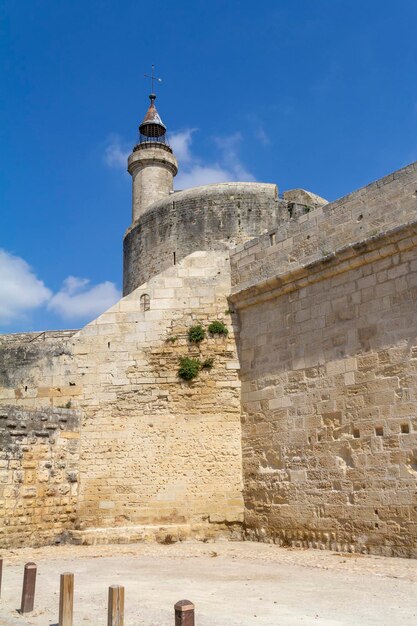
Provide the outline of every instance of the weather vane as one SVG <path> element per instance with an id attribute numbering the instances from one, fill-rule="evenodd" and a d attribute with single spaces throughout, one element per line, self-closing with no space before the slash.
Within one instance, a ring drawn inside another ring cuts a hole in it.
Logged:
<path id="1" fill-rule="evenodd" d="M 147 78 L 150 78 L 151 80 L 151 90 L 153 94 L 154 92 L 154 83 L 155 81 L 159 83 L 163 82 L 162 81 L 162 78 L 156 77 L 154 74 L 154 64 L 152 64 L 152 70 L 151 75 L 145 74 L 143 75 Z"/>

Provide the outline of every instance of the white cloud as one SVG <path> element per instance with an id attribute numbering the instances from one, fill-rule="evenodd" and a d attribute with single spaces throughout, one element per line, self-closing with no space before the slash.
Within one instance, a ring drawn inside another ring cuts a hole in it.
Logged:
<path id="1" fill-rule="evenodd" d="M 170 142 L 179 162 L 179 171 L 174 181 L 175 189 L 184 189 L 205 184 L 235 181 L 255 181 L 254 177 L 244 166 L 239 156 L 239 146 L 243 137 L 238 133 L 220 138 L 213 138 L 219 150 L 219 157 L 217 162 L 209 163 L 198 157 L 192 151 L 191 146 L 195 129 L 188 129 L 171 134 Z"/>
<path id="2" fill-rule="evenodd" d="M 219 137 L 215 138 L 216 143 L 220 150 L 222 155 L 222 160 L 229 170 L 235 176 L 235 180 L 252 182 L 250 181 L 255 181 L 255 177 L 245 168 L 239 156 L 239 146 L 242 141 L 242 136 L 239 132 L 235 134 L 223 137 Z"/>
<path id="3" fill-rule="evenodd" d="M 191 161 L 193 157 L 190 150 L 192 139 L 192 134 L 198 129 L 191 128 L 183 131 L 179 131 L 174 133 L 170 135 L 170 144 L 175 154 L 178 161 L 183 165 L 184 165 Z"/>
<path id="4" fill-rule="evenodd" d="M 48 304 L 48 308 L 58 314 L 65 319 L 72 320 L 87 318 L 92 319 L 103 312 L 117 302 L 120 297 L 120 293 L 113 282 L 106 281 L 99 284 L 90 286 L 90 282 L 88 279 L 69 276 L 63 283 L 59 292 L 52 296 Z"/>
<path id="5" fill-rule="evenodd" d="M 220 167 L 215 165 L 211 166 L 204 166 L 196 165 L 187 170 L 180 170 L 177 176 L 174 180 L 175 187 L 179 189 L 186 189 L 191 187 L 216 183 L 227 182 L 232 180 L 231 174 Z"/>
<path id="6" fill-rule="evenodd" d="M 22 319 L 30 311 L 41 306 L 47 302 L 51 296 L 51 292 L 40 279 L 38 279 L 31 268 L 26 261 L 19 257 L 13 255 L 0 248 L 0 323 L 7 325 L 17 319 Z"/>
<path id="7" fill-rule="evenodd" d="M 65 320 L 81 320 L 92 319 L 102 313 L 118 301 L 120 294 L 116 286 L 113 282 L 106 281 L 93 286 L 88 279 L 70 276 L 64 281 L 60 290 L 54 294 L 36 275 L 33 270 L 25 260 L 0 248 L 0 325 L 7 326 L 17 321 L 28 320 L 31 312 L 42 307 L 44 311 L 50 310 Z"/>
<path id="8" fill-rule="evenodd" d="M 206 184 L 233 181 L 254 181 L 255 177 L 244 166 L 239 155 L 239 146 L 242 140 L 241 134 L 237 133 L 223 137 L 213 137 L 218 149 L 218 157 L 216 161 L 212 162 L 207 161 L 195 155 L 192 149 L 193 135 L 199 129 L 193 128 L 187 128 L 182 130 L 171 133 L 169 137 L 171 146 L 179 164 L 179 171 L 174 181 L 174 189 L 183 189 Z M 109 138 L 104 155 L 104 160 L 108 167 L 119 169 L 126 169 L 127 159 L 130 154 L 126 144 L 119 135 L 113 134 Z M 259 137 L 259 141 L 265 141 L 265 137 Z"/>
<path id="9" fill-rule="evenodd" d="M 109 137 L 105 151 L 104 156 L 104 160 L 107 165 L 112 168 L 121 169 L 119 168 L 127 169 L 127 160 L 130 152 L 120 137 L 119 135 L 113 134 Z"/>

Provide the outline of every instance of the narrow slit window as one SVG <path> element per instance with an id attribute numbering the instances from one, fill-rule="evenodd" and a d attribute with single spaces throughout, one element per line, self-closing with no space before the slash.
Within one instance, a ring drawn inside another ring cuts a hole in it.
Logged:
<path id="1" fill-rule="evenodd" d="M 150 298 L 149 294 L 142 294 L 140 297 L 140 308 L 142 312 L 144 312 L 150 310 Z"/>

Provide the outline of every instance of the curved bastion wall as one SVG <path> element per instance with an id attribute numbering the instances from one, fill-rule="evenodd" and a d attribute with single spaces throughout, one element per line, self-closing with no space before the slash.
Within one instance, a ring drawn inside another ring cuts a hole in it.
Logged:
<path id="1" fill-rule="evenodd" d="M 208 185 L 174 193 L 165 199 L 157 202 L 127 230 L 124 240 L 124 279 L 123 292 L 125 296 L 158 273 L 170 267 L 192 252 L 228 249 L 259 235 L 281 223 L 289 219 L 286 202 L 278 198 L 278 190 L 276 184 L 252 183 L 223 183 Z"/>

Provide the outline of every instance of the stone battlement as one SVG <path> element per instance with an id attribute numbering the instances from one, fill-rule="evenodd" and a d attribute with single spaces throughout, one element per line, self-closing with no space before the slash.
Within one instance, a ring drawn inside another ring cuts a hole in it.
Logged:
<path id="1" fill-rule="evenodd" d="M 371 239 L 398 227 L 413 221 L 417 218 L 417 163 L 412 164 L 342 198 L 291 220 L 284 221 L 275 229 L 270 229 L 267 234 L 238 246 L 231 254 L 232 278 L 232 293 L 236 293 L 275 276 L 284 275 L 305 268 L 323 258 L 328 257 L 352 244 Z"/>

